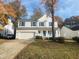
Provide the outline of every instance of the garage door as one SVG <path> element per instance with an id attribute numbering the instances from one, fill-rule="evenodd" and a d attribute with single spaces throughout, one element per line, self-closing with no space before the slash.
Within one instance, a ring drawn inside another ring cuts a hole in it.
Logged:
<path id="1" fill-rule="evenodd" d="M 16 37 L 16 38 L 21 39 L 26 39 L 26 40 L 34 38 L 34 32 L 17 32 Z"/>

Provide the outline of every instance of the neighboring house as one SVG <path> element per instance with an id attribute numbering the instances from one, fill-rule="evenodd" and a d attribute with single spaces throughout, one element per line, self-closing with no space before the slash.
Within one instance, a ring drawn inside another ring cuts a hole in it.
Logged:
<path id="1" fill-rule="evenodd" d="M 9 38 L 13 38 L 14 36 L 14 28 L 13 23 L 11 19 L 8 19 L 8 21 L 7 25 L 3 26 L 1 23 L 0 26 L 4 28 L 1 30 L 0 31 L 0 37 Z"/>
<path id="2" fill-rule="evenodd" d="M 74 37 L 79 37 L 79 29 L 75 27 L 71 29 L 69 27 L 63 26 L 61 30 L 61 37 L 67 38 L 68 39 L 72 39 Z M 79 27 L 78 25 L 77 27 Z"/>
<path id="3" fill-rule="evenodd" d="M 79 16 L 73 16 L 69 18 L 67 18 L 65 19 L 64 24 L 66 26 L 70 28 L 72 28 L 74 26 L 79 25 Z"/>
<path id="4" fill-rule="evenodd" d="M 67 38 L 68 39 L 72 39 L 74 37 L 79 37 L 79 19 L 78 21 L 79 18 L 77 17 L 72 17 L 70 18 L 69 18 L 64 21 L 64 25 L 61 30 L 61 36 Z"/>
<path id="5" fill-rule="evenodd" d="M 32 38 L 36 36 L 48 37 L 52 37 L 52 18 L 49 16 L 45 15 L 43 16 L 39 19 L 35 21 L 33 20 L 19 20 L 18 24 L 17 35 L 16 33 L 16 38 L 23 39 L 27 39 Z M 58 26 L 58 21 L 56 19 L 54 23 L 55 27 L 54 25 L 55 31 L 55 37 L 60 37 L 60 28 Z"/>

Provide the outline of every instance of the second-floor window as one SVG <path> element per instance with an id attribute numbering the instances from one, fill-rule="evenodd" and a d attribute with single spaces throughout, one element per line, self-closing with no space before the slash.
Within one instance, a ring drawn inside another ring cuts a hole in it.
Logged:
<path id="1" fill-rule="evenodd" d="M 21 22 L 20 21 L 19 26 L 25 26 L 25 22 Z"/>
<path id="2" fill-rule="evenodd" d="M 33 22 L 32 21 L 31 26 L 37 26 L 37 22 Z"/>
<path id="3" fill-rule="evenodd" d="M 40 22 L 39 25 L 40 26 L 44 26 L 44 22 Z"/>
<path id="4" fill-rule="evenodd" d="M 49 22 L 49 26 L 52 26 L 52 22 Z"/>

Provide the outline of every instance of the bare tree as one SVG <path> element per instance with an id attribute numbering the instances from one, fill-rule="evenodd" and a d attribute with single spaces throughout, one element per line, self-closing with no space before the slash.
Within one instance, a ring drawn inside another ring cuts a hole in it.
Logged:
<path id="1" fill-rule="evenodd" d="M 35 8 L 34 13 L 31 17 L 32 20 L 36 20 L 40 18 L 42 16 L 42 12 L 40 8 Z"/>
<path id="2" fill-rule="evenodd" d="M 54 11 L 56 4 L 57 0 L 42 0 L 43 5 L 44 4 L 46 9 L 49 14 L 51 14 L 52 18 L 52 37 L 54 40 L 55 36 L 54 25 Z"/>

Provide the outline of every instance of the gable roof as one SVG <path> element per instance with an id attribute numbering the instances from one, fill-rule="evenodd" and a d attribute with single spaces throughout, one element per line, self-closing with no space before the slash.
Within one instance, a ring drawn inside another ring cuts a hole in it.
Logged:
<path id="1" fill-rule="evenodd" d="M 37 20 L 43 22 L 47 20 L 48 20 L 49 16 L 47 16 L 46 14 L 44 15 L 40 18 Z"/>

